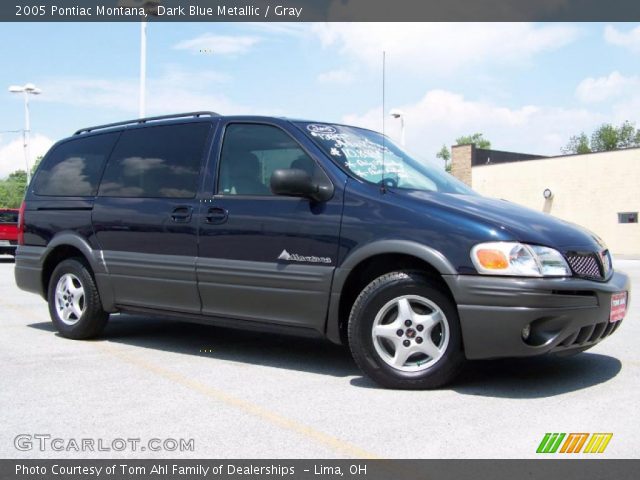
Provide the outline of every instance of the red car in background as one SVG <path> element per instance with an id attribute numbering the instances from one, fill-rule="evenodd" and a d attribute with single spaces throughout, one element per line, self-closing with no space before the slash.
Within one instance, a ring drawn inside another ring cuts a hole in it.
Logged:
<path id="1" fill-rule="evenodd" d="M 0 209 L 0 254 L 7 254 L 15 256 L 15 254 L 18 242 L 18 226 L 19 210 L 15 209 Z"/>

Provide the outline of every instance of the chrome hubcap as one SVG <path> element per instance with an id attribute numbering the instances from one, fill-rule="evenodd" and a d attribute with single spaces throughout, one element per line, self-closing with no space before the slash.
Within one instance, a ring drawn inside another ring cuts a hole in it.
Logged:
<path id="1" fill-rule="evenodd" d="M 58 317 L 62 322 L 68 325 L 74 325 L 79 321 L 86 309 L 85 294 L 84 289 L 80 281 L 75 275 L 69 273 L 63 275 L 58 281 L 55 292 L 55 304 Z"/>
<path id="2" fill-rule="evenodd" d="M 380 309 L 373 322 L 372 337 L 375 350 L 385 363 L 394 368 L 402 371 L 413 372 L 428 369 L 441 359 L 448 345 L 450 333 L 448 324 L 445 314 L 435 303 L 424 297 L 413 295 L 406 295 L 391 300 Z"/>

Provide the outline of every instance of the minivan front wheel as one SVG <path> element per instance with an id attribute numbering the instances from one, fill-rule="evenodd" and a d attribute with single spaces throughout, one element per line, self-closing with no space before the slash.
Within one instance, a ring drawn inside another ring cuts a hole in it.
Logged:
<path id="1" fill-rule="evenodd" d="M 75 339 L 84 339 L 94 337 L 102 331 L 107 322 L 109 316 L 102 308 L 98 291 L 91 273 L 83 263 L 76 259 L 68 259 L 63 261 L 55 268 L 49 281 L 48 296 L 49 311 L 53 323 L 59 333 L 65 337 Z"/>
<path id="2" fill-rule="evenodd" d="M 375 381 L 386 387 L 394 388 L 421 389 L 436 388 L 450 381 L 457 374 L 464 359 L 457 310 L 450 298 L 441 290 L 436 282 L 418 272 L 402 271 L 384 275 L 371 282 L 361 293 L 354 303 L 349 320 L 349 341 L 353 356 L 360 368 Z"/>

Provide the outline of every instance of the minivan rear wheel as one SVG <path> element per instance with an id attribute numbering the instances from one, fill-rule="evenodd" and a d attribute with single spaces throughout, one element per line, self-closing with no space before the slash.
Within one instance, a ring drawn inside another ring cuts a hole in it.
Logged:
<path id="1" fill-rule="evenodd" d="M 349 320 L 349 343 L 354 359 L 364 373 L 383 386 L 391 388 L 420 389 L 437 388 L 451 381 L 457 374 L 464 360 L 457 309 L 450 298 L 434 280 L 418 272 L 400 271 L 386 274 L 371 282 L 360 294 L 354 303 Z"/>
<path id="2" fill-rule="evenodd" d="M 48 293 L 48 301 L 50 316 L 55 327 L 62 336 L 74 339 L 84 339 L 94 337 L 102 331 L 108 320 L 109 316 L 102 308 L 98 291 L 90 271 L 82 262 L 74 258 L 65 260 L 58 264 L 54 270 L 49 282 Z"/>

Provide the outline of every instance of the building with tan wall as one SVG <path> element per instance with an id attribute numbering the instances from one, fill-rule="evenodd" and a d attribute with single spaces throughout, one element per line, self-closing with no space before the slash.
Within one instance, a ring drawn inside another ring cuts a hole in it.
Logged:
<path id="1" fill-rule="evenodd" d="M 637 219 L 640 208 L 640 148 L 636 148 L 589 154 L 552 157 L 540 157 L 517 153 L 480 150 L 468 145 L 452 147 L 452 173 L 483 195 L 508 200 L 584 226 L 600 236 L 614 254 L 640 256 L 640 224 Z"/>

